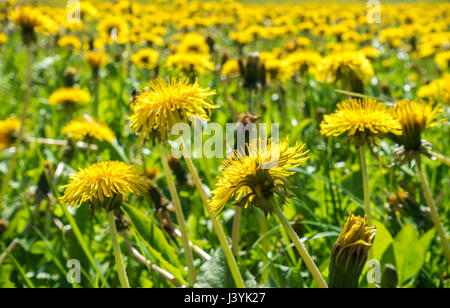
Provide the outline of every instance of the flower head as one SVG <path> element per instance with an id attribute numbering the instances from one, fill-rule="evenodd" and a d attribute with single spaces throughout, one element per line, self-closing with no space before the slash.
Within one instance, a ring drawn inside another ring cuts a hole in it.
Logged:
<path id="1" fill-rule="evenodd" d="M 87 103 L 91 101 L 91 97 L 89 93 L 79 88 L 70 87 L 68 88 L 61 88 L 52 93 L 48 100 L 50 105 L 58 105 L 62 104 L 66 107 L 74 107 L 78 105 Z"/>
<path id="2" fill-rule="evenodd" d="M 139 51 L 131 57 L 134 64 L 140 67 L 148 69 L 153 69 L 157 67 L 159 58 L 159 52 L 155 50 L 150 48 L 146 48 Z"/>
<path id="3" fill-rule="evenodd" d="M 58 46 L 61 46 L 59 47 L 71 50 L 79 50 L 81 47 L 81 43 L 80 39 L 74 36 L 68 36 L 70 35 L 62 37 L 58 41 Z"/>
<path id="4" fill-rule="evenodd" d="M 10 20 L 17 26 L 21 27 L 23 36 L 24 42 L 28 43 L 35 39 L 35 31 L 37 27 L 44 26 L 45 20 L 43 16 L 40 11 L 30 6 L 21 6 L 10 12 Z"/>
<path id="5" fill-rule="evenodd" d="M 8 41 L 8 36 L 5 34 L 0 32 L 0 46 L 6 44 Z"/>
<path id="6" fill-rule="evenodd" d="M 177 80 L 174 78 L 167 82 L 162 79 L 157 79 L 151 82 L 149 90 L 136 97 L 133 114 L 130 118 L 132 131 L 141 133 L 142 138 L 155 137 L 155 133 L 163 141 L 167 141 L 167 133 L 175 123 L 190 123 L 191 119 L 196 118 L 209 120 L 209 110 L 220 107 L 212 103 L 210 97 L 216 93 L 208 89 L 201 88 L 197 81 L 190 85 L 188 79 Z"/>
<path id="7" fill-rule="evenodd" d="M 117 209 L 121 204 L 123 200 L 128 200 L 128 194 L 131 193 L 137 195 L 141 193 L 145 193 L 147 189 L 147 183 L 140 175 L 138 170 L 132 166 L 129 166 L 122 162 L 112 161 L 107 161 L 94 164 L 84 169 L 80 169 L 78 173 L 70 176 L 70 184 L 64 186 L 65 192 L 61 200 L 65 203 L 72 206 L 80 206 L 87 201 L 94 209 L 98 207 L 111 211 Z"/>
<path id="8" fill-rule="evenodd" d="M 81 141 L 85 140 L 94 139 L 100 141 L 104 141 L 111 142 L 116 139 L 114 134 L 109 127 L 102 123 L 99 123 L 93 120 L 89 119 L 81 118 L 82 119 L 73 120 L 66 125 L 62 130 L 62 133 L 67 135 L 70 138 Z"/>
<path id="9" fill-rule="evenodd" d="M 417 93 L 418 97 L 432 101 L 439 101 L 446 105 L 450 105 L 450 74 L 446 73 L 443 77 L 432 81 L 428 84 L 420 87 Z"/>
<path id="10" fill-rule="evenodd" d="M 108 56 L 104 52 L 94 51 L 90 51 L 86 53 L 85 58 L 86 62 L 88 62 L 92 69 L 97 70 L 108 63 Z"/>
<path id="11" fill-rule="evenodd" d="M 368 225 L 366 219 L 350 214 L 350 215 L 336 242 L 333 247 L 330 265 L 329 286 L 336 288 L 357 288 L 360 276 L 367 258 L 368 253 L 375 239 L 376 228 Z"/>
<path id="12" fill-rule="evenodd" d="M 443 120 L 436 121 L 436 118 L 440 115 L 441 111 L 440 105 L 433 107 L 432 103 L 427 103 L 423 101 L 415 102 L 411 102 L 407 100 L 402 100 L 397 102 L 395 107 L 390 110 L 393 117 L 398 120 L 402 128 L 402 135 L 392 135 L 391 138 L 403 147 L 402 148 L 399 154 L 404 154 L 408 156 L 427 152 L 424 147 L 427 143 L 422 140 L 422 134 L 427 128 L 435 126 L 443 122 Z"/>
<path id="13" fill-rule="evenodd" d="M 287 178 L 294 173 L 288 170 L 298 166 L 309 159 L 308 150 L 305 150 L 305 145 L 297 142 L 294 147 L 289 147 L 289 140 L 287 139 L 278 144 L 270 140 L 258 141 L 259 145 L 254 144 L 250 144 L 247 149 L 248 154 L 244 155 L 236 150 L 233 156 L 225 160 L 221 168 L 222 175 L 218 177 L 218 182 L 216 185 L 216 189 L 212 192 L 213 196 L 209 203 L 211 212 L 215 212 L 219 214 L 230 200 L 234 198 L 237 200 L 236 205 L 245 207 L 248 206 L 261 208 L 267 215 L 273 211 L 274 194 L 278 195 L 284 203 L 290 195 L 287 191 L 288 182 Z"/>
<path id="14" fill-rule="evenodd" d="M 15 134 L 19 131 L 20 127 L 20 121 L 14 118 L 10 118 L 5 120 L 0 121 L 0 150 L 3 150 L 9 147 L 14 142 Z"/>
<path id="15" fill-rule="evenodd" d="M 396 135 L 401 134 L 401 127 L 399 122 L 389 112 L 384 104 L 372 99 L 366 99 L 362 100 L 356 99 L 349 99 L 337 105 L 338 110 L 334 113 L 329 115 L 325 115 L 321 125 L 321 134 L 328 136 L 338 136 L 346 132 L 349 139 L 354 139 L 358 147 L 367 142 L 372 144 L 374 137 L 382 137 L 389 133 Z"/>
<path id="16" fill-rule="evenodd" d="M 171 68 L 181 72 L 187 75 L 196 75 L 203 74 L 210 71 L 213 71 L 215 67 L 213 62 L 211 61 L 211 57 L 209 54 L 191 53 L 176 53 L 168 56 L 167 61 L 167 66 Z"/>

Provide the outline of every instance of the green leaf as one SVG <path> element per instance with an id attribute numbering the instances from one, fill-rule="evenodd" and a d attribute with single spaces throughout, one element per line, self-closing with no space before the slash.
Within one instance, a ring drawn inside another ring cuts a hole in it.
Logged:
<path id="1" fill-rule="evenodd" d="M 272 269 L 270 273 L 269 284 L 270 287 L 281 288 L 304 288 L 305 286 L 300 272 L 298 269 L 285 266 L 277 264 L 274 264 Z"/>
<path id="2" fill-rule="evenodd" d="M 412 225 L 406 224 L 395 238 L 393 244 L 396 263 L 398 273 L 399 283 L 400 286 L 408 280 L 418 274 L 424 263 L 424 254 L 421 242 L 420 241 L 418 233 Z"/>
<path id="3" fill-rule="evenodd" d="M 138 232 L 147 243 L 153 248 L 158 251 L 172 264 L 177 267 L 181 267 L 181 264 L 178 258 L 175 248 L 170 245 L 165 236 L 163 231 L 155 224 L 152 218 L 147 216 L 141 211 L 137 209 L 130 205 L 124 204 L 123 207 Z"/>
<path id="4" fill-rule="evenodd" d="M 375 240 L 373 246 L 373 255 L 374 259 L 381 260 L 382 257 L 384 253 L 389 246 L 393 241 L 393 239 L 390 233 L 387 229 L 382 223 L 378 221 L 374 221 L 373 223 L 376 227 L 376 235 Z"/>
<path id="5" fill-rule="evenodd" d="M 218 248 L 212 255 L 211 259 L 202 265 L 200 272 L 197 278 L 197 282 L 194 286 L 194 288 L 236 288 L 231 272 L 229 269 L 225 256 L 222 249 Z M 247 288 L 255 288 L 257 285 L 255 279 L 250 272 L 246 271 L 243 276 L 245 284 Z"/>
<path id="6" fill-rule="evenodd" d="M 420 240 L 422 247 L 424 253 L 426 253 L 428 250 L 432 240 L 435 238 L 435 230 L 436 229 L 432 228 L 420 238 Z"/>

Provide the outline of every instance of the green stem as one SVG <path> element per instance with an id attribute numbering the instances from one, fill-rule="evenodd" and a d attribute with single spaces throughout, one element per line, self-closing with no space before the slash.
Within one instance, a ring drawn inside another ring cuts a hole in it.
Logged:
<path id="1" fill-rule="evenodd" d="M 235 213 L 233 221 L 232 232 L 232 250 L 233 254 L 237 257 L 239 254 L 239 250 L 240 232 L 242 209 L 241 207 L 236 207 L 235 209 Z"/>
<path id="2" fill-rule="evenodd" d="M 189 240 L 185 222 L 185 220 L 181 205 L 175 184 L 165 151 L 164 145 L 161 141 L 159 144 L 160 153 L 162 162 L 169 188 L 172 200 L 174 204 L 175 208 L 176 215 L 180 230 L 188 269 L 190 284 L 192 287 L 195 283 L 196 279 L 195 266 L 194 266 L 192 250 L 189 244 Z"/>
<path id="3" fill-rule="evenodd" d="M 367 216 L 367 220 L 369 225 L 372 225 L 372 219 L 370 205 L 370 194 L 369 181 L 368 168 L 366 158 L 365 145 L 363 145 L 358 148 L 359 152 L 360 162 L 363 180 L 364 196 L 364 201 L 365 215 Z"/>
<path id="4" fill-rule="evenodd" d="M 450 166 L 450 158 L 448 158 L 441 154 L 437 152 L 431 151 L 430 150 L 430 154 L 438 160 L 447 165 L 448 166 Z"/>
<path id="5" fill-rule="evenodd" d="M 24 135 L 26 124 L 26 120 L 28 113 L 31 92 L 32 76 L 33 48 L 33 47 L 29 46 L 27 48 L 28 54 L 27 75 L 27 79 L 26 90 L 24 99 L 23 108 L 21 119 L 21 123 L 19 131 L 17 138 L 15 142 L 15 152 L 12 157 L 9 169 L 7 175 L 3 178 L 2 186 L 0 192 L 0 209 L 3 208 L 3 198 L 7 191 L 9 187 L 10 181 L 12 179 L 17 162 L 18 156 L 20 151 L 19 150 Z"/>
<path id="6" fill-rule="evenodd" d="M 320 288 L 328 288 L 328 287 L 324 279 L 316 265 L 307 251 L 305 247 L 287 219 L 281 209 L 279 205 L 275 203 L 274 206 L 274 211 L 279 220 L 284 228 L 288 234 L 292 242 L 293 242 L 302 258 L 313 277 L 316 282 Z"/>
<path id="7" fill-rule="evenodd" d="M 114 211 L 110 211 L 109 213 L 108 211 L 108 218 L 111 236 L 116 263 L 118 271 L 119 278 L 122 288 L 130 288 L 127 275 L 126 273 L 125 266 L 123 262 L 121 251 L 119 244 L 117 231 L 115 223 Z"/>
<path id="8" fill-rule="evenodd" d="M 186 150 L 183 146 L 183 155 L 187 164 L 189 170 L 192 176 L 198 191 L 205 206 L 213 225 L 215 232 L 218 237 L 221 246 L 223 250 L 229 267 L 237 288 L 245 288 L 245 285 L 232 252 L 227 242 L 225 234 L 223 229 L 220 223 L 215 215 L 210 211 L 210 207 L 208 203 L 208 198 L 204 190 L 200 179 L 196 169 L 190 157 L 189 153 L 186 153 Z"/>
<path id="9" fill-rule="evenodd" d="M 429 187 L 428 182 L 422 167 L 420 159 L 416 159 L 417 167 L 420 180 L 424 194 L 426 198 L 427 203 L 429 207 L 432 219 L 435 225 L 435 227 L 441 240 L 448 263 L 450 265 L 450 249 L 448 241 L 446 235 L 445 231 L 440 221 L 437 208 L 433 198 Z"/>

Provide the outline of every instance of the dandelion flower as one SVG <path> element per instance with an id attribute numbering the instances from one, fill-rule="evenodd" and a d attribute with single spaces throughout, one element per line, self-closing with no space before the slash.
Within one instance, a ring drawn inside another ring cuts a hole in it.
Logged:
<path id="1" fill-rule="evenodd" d="M 246 207 L 248 206 L 261 208 L 266 215 L 273 212 L 273 198 L 274 194 L 278 194 L 283 202 L 283 204 L 290 195 L 287 191 L 288 182 L 286 178 L 295 173 L 289 170 L 300 165 L 309 159 L 308 155 L 309 151 L 305 149 L 305 145 L 297 142 L 294 147 L 289 147 L 289 140 L 287 139 L 278 144 L 270 140 L 266 141 L 258 140 L 259 146 L 248 146 L 248 155 L 243 156 L 237 150 L 233 156 L 225 160 L 221 168 L 221 174 L 216 185 L 216 189 L 212 192 L 213 196 L 209 202 L 211 211 L 220 214 L 228 202 L 232 199 L 238 200 L 235 205 Z"/>
<path id="2" fill-rule="evenodd" d="M 72 36 L 64 36 L 58 40 L 58 46 L 62 48 L 74 50 L 79 50 L 81 47 L 81 42 L 78 37 Z"/>
<path id="3" fill-rule="evenodd" d="M 366 99 L 362 100 L 356 99 L 349 99 L 337 105 L 337 110 L 334 114 L 325 115 L 321 125 L 321 134 L 327 136 L 337 136 L 346 133 L 349 139 L 353 139 L 356 143 L 357 147 L 366 143 L 373 143 L 374 137 L 382 137 L 389 133 L 396 135 L 401 134 L 401 124 L 389 112 L 384 104 L 372 99 Z"/>
<path id="4" fill-rule="evenodd" d="M 162 141 L 167 141 L 167 133 L 175 123 L 188 123 L 194 118 L 204 119 L 209 120 L 209 111 L 220 106 L 214 105 L 210 97 L 216 93 L 209 89 L 200 88 L 197 81 L 190 85 L 188 79 L 177 80 L 174 78 L 167 82 L 160 78 L 151 82 L 149 90 L 136 97 L 133 115 L 130 118 L 132 131 L 141 133 L 142 138 L 148 138 L 157 134 Z"/>
<path id="5" fill-rule="evenodd" d="M 86 62 L 90 65 L 92 69 L 97 70 L 108 63 L 108 57 L 106 53 L 97 51 L 90 51 L 86 53 L 85 58 Z"/>
<path id="6" fill-rule="evenodd" d="M 62 133 L 67 135 L 69 138 L 80 141 L 89 140 L 95 139 L 99 141 L 103 141 L 112 142 L 116 139 L 114 134 L 109 127 L 102 123 L 99 123 L 93 120 L 90 120 L 83 118 L 69 122 L 62 130 Z"/>
<path id="7" fill-rule="evenodd" d="M 6 34 L 2 33 L 0 33 L 0 46 L 3 45 L 5 45 L 8 41 L 8 36 Z"/>
<path id="8" fill-rule="evenodd" d="M 14 10 L 10 12 L 10 19 L 12 23 L 20 27 L 21 27 L 24 41 L 27 43 L 35 39 L 35 31 L 37 27 L 44 26 L 45 20 L 43 16 L 40 11 L 30 6 L 21 6 Z"/>
<path id="9" fill-rule="evenodd" d="M 329 273 L 329 287 L 334 288 L 357 288 L 360 276 L 362 272 L 365 263 L 368 257 L 368 253 L 374 242 L 376 233 L 376 227 L 370 226 L 365 218 L 351 214 L 348 219 L 337 240 L 333 247 L 332 252 Z"/>
<path id="10" fill-rule="evenodd" d="M 0 121 L 0 150 L 3 150 L 11 146 L 12 143 L 14 142 L 15 134 L 17 134 L 20 128 L 20 121 L 14 118 L 10 118 L 5 120 Z"/>
<path id="11" fill-rule="evenodd" d="M 63 88 L 59 89 L 52 93 L 48 100 L 50 105 L 63 105 L 66 107 L 74 107 L 78 105 L 87 103 L 91 101 L 91 97 L 89 93 L 81 89 L 73 87 Z"/>
<path id="12" fill-rule="evenodd" d="M 188 54 L 178 53 L 172 55 L 168 56 L 167 61 L 167 65 L 168 67 L 184 73 L 185 74 L 190 75 L 195 74 L 193 75 L 203 74 L 207 72 L 215 70 L 215 66 L 211 59 L 210 55 L 208 54 L 186 53 Z"/>
<path id="13" fill-rule="evenodd" d="M 438 79 L 432 81 L 427 85 L 420 87 L 417 93 L 418 97 L 432 101 L 439 101 L 446 105 L 450 105 L 450 74 L 446 73 L 442 78 Z"/>
<path id="14" fill-rule="evenodd" d="M 133 63 L 139 67 L 145 68 L 150 70 L 156 68 L 158 65 L 159 56 L 159 52 L 155 50 L 150 48 L 146 48 L 139 51 L 135 54 L 132 57 L 132 59 Z"/>
<path id="15" fill-rule="evenodd" d="M 433 108 L 433 105 L 423 101 L 415 102 L 411 102 L 407 100 L 402 100 L 397 102 L 395 107 L 390 110 L 393 117 L 398 120 L 402 128 L 402 135 L 393 135 L 390 137 L 404 148 L 398 154 L 409 154 L 413 155 L 424 151 L 424 145 L 428 145 L 422 139 L 421 135 L 427 128 L 435 126 L 443 122 L 445 120 L 436 120 L 442 111 L 439 104 Z"/>
<path id="16" fill-rule="evenodd" d="M 88 201 L 92 208 L 101 207 L 110 212 L 120 206 L 123 200 L 128 200 L 128 194 L 131 193 L 136 195 L 147 192 L 147 182 L 142 178 L 137 169 L 122 162 L 112 161 L 107 161 L 94 164 L 84 169 L 80 169 L 78 173 L 70 176 L 70 184 L 64 186 L 65 192 L 61 200 L 65 203 L 71 206 L 80 206 Z"/>

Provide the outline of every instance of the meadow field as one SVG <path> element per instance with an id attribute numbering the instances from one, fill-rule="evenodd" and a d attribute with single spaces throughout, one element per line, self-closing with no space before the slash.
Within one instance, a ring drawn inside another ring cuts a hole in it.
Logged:
<path id="1" fill-rule="evenodd" d="M 307 1 L 167 1 L 21 1 L 0 1 L 0 288 L 436 288 L 449 288 L 450 167 L 450 6 L 449 2 Z"/>

